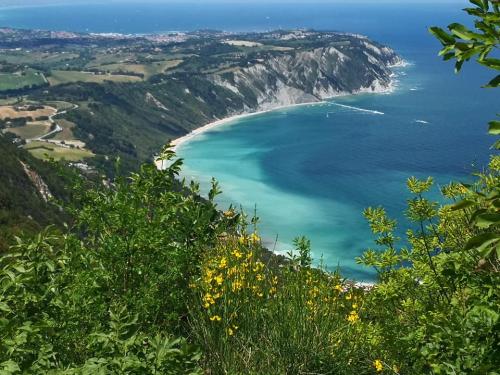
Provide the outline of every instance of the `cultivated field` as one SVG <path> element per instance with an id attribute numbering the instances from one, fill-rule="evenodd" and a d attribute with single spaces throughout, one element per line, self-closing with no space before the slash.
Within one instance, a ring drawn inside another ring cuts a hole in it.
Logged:
<path id="1" fill-rule="evenodd" d="M 42 85 L 46 82 L 42 73 L 29 69 L 23 72 L 9 73 L 0 73 L 0 91 L 20 89 L 26 87 Z"/>
<path id="2" fill-rule="evenodd" d="M 52 158 L 55 160 L 80 161 L 85 158 L 89 158 L 95 155 L 91 152 L 84 149 L 72 148 L 59 146 L 48 142 L 40 141 L 34 141 L 25 145 L 24 148 L 27 150 L 35 157 L 45 160 Z"/>
<path id="3" fill-rule="evenodd" d="M 102 83 L 106 81 L 121 82 L 133 82 L 140 81 L 141 78 L 132 76 L 122 75 L 111 75 L 107 74 L 103 75 L 95 74 L 87 72 L 71 71 L 63 71 L 53 70 L 51 76 L 47 77 L 50 84 L 52 85 L 56 85 L 73 82 L 81 82 Z"/>
<path id="4" fill-rule="evenodd" d="M 17 118 L 25 118 L 30 117 L 33 119 L 43 116 L 49 116 L 53 115 L 58 111 L 54 108 L 49 106 L 44 106 L 44 108 L 39 109 L 30 111 L 26 110 L 16 110 L 14 106 L 0 106 L 0 120 L 4 120 L 8 118 L 12 119 Z"/>
<path id="5" fill-rule="evenodd" d="M 130 72 L 138 74 L 143 74 L 146 79 L 156 74 L 164 73 L 164 72 L 177 66 L 184 61 L 182 60 L 167 60 L 163 61 L 158 61 L 145 64 L 133 64 L 125 63 L 109 64 L 97 66 L 93 67 L 105 72 L 115 73 L 120 72 Z"/>
<path id="6" fill-rule="evenodd" d="M 72 122 L 68 121 L 64 119 L 57 119 L 57 124 L 62 128 L 61 132 L 55 134 L 51 139 L 55 140 L 64 141 L 75 141 L 76 139 L 74 135 L 72 130 L 77 126 Z"/>
<path id="7" fill-rule="evenodd" d="M 8 128 L 4 130 L 15 134 L 19 137 L 23 139 L 32 139 L 37 138 L 46 134 L 50 131 L 51 124 L 47 121 L 38 121 L 34 122 L 31 122 L 25 125 L 26 126 Z"/>

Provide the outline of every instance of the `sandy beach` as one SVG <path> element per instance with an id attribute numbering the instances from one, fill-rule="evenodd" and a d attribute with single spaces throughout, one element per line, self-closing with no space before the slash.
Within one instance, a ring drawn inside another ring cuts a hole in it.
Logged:
<path id="1" fill-rule="evenodd" d="M 228 123 L 235 122 L 241 119 L 275 111 L 290 108 L 301 106 L 308 106 L 324 104 L 326 101 L 319 101 L 317 102 L 313 102 L 294 104 L 283 106 L 278 106 L 271 109 L 259 111 L 248 113 L 244 113 L 232 116 L 209 123 L 192 131 L 184 136 L 176 139 L 171 142 L 174 151 L 176 151 L 179 146 L 208 131 L 215 128 Z"/>
<path id="2" fill-rule="evenodd" d="M 172 141 L 171 143 L 173 151 L 175 151 L 183 144 L 194 139 L 195 138 L 200 135 L 219 126 L 234 122 L 241 119 L 266 113 L 274 111 L 302 106 L 309 106 L 325 104 L 326 100 L 338 97 L 367 93 L 380 94 L 385 94 L 393 92 L 395 87 L 394 82 L 391 82 L 391 85 L 383 90 L 370 92 L 366 91 L 361 91 L 358 93 L 346 94 L 340 94 L 331 98 L 326 99 L 322 101 L 293 104 L 282 106 L 278 106 L 265 110 L 235 115 L 209 123 L 194 130 L 187 134 Z"/>

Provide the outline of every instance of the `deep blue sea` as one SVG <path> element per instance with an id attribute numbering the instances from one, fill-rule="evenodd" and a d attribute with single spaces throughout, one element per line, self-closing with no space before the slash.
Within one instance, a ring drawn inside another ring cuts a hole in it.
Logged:
<path id="1" fill-rule="evenodd" d="M 454 75 L 452 64 L 443 62 L 436 56 L 440 46 L 427 32 L 427 26 L 447 24 L 465 19 L 460 9 L 466 2 L 458 1 L 454 4 L 417 4 L 404 1 L 396 3 L 289 3 L 215 3 L 206 1 L 171 4 L 142 3 L 121 5 L 80 5 L 0 9 L 0 26 L 99 32 L 144 33 L 173 30 L 218 29 L 234 31 L 300 27 L 361 33 L 392 47 L 412 65 L 396 70 L 398 82 L 396 92 L 388 95 L 362 95 L 334 99 L 334 103 L 285 109 L 244 119 L 204 134 L 179 149 L 179 155 L 185 158 L 185 176 L 199 179 L 205 187 L 212 176 L 218 179 L 224 192 L 220 199 L 221 208 L 230 204 L 241 205 L 250 213 L 256 205 L 260 220 L 259 229 L 270 247 L 282 252 L 290 250 L 293 237 L 305 234 L 312 242 L 314 257 L 332 268 L 340 265 L 345 276 L 362 280 L 373 280 L 373 272 L 355 264 L 354 257 L 372 245 L 369 229 L 362 216 L 364 207 L 382 205 L 405 229 L 408 225 L 403 214 L 407 197 L 405 182 L 409 176 L 433 176 L 440 186 L 454 180 L 468 180 L 471 172 L 479 170 L 486 165 L 493 139 L 486 134 L 487 124 L 500 109 L 499 93 L 481 88 L 494 74 L 473 64 L 466 65 L 461 75 Z M 378 114 L 340 106 L 335 103 L 384 113 Z"/>

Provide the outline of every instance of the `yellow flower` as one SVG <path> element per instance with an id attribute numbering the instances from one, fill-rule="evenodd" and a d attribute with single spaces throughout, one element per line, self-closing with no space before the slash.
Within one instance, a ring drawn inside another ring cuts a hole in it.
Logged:
<path id="1" fill-rule="evenodd" d="M 221 321 L 221 317 L 217 315 L 213 315 L 215 316 L 210 317 L 210 321 L 217 321 L 217 322 Z"/>
<path id="2" fill-rule="evenodd" d="M 392 369 L 395 373 L 399 374 L 400 369 L 399 368 L 397 365 L 393 365 L 392 368 Z"/>
<path id="3" fill-rule="evenodd" d="M 232 210 L 226 210 L 228 211 L 224 211 L 223 215 L 227 218 L 230 218 L 234 216 L 234 211 Z"/>
<path id="4" fill-rule="evenodd" d="M 376 359 L 375 361 L 374 359 L 373 365 L 377 372 L 382 372 L 383 370 L 383 364 L 381 360 L 380 359 Z"/>
<path id="5" fill-rule="evenodd" d="M 353 324 L 357 322 L 359 320 L 359 316 L 356 311 L 351 311 L 349 315 L 348 315 L 346 319 L 347 319 L 349 323 Z"/>
<path id="6" fill-rule="evenodd" d="M 239 242 L 239 243 L 243 245 L 246 244 L 247 240 L 245 236 L 241 236 L 241 238 L 240 236 L 238 240 Z"/>
<path id="7" fill-rule="evenodd" d="M 223 276 L 219 274 L 219 275 L 215 277 L 215 280 L 219 286 L 220 285 L 223 283 Z"/>
<path id="8" fill-rule="evenodd" d="M 255 243 L 259 242 L 260 241 L 260 237 L 255 233 L 252 233 L 250 236 L 250 240 Z"/>
<path id="9" fill-rule="evenodd" d="M 232 255 L 236 257 L 238 259 L 242 257 L 244 255 L 237 249 L 236 249 L 232 251 Z"/>
<path id="10" fill-rule="evenodd" d="M 229 327 L 227 330 L 229 336 L 232 336 L 234 333 L 233 329 Z"/>
<path id="11" fill-rule="evenodd" d="M 347 294 L 345 298 L 347 299 L 345 300 L 351 300 L 352 299 L 352 295 L 350 294 L 351 293 Z"/>
<path id="12" fill-rule="evenodd" d="M 221 268 L 222 269 L 227 267 L 227 259 L 224 257 L 222 257 L 219 264 L 219 268 Z"/>
<path id="13" fill-rule="evenodd" d="M 210 293 L 206 293 L 204 297 L 203 298 L 204 305 L 202 305 L 206 308 L 209 308 L 211 304 L 212 305 L 215 304 L 215 301 L 213 297 Z"/>
<path id="14" fill-rule="evenodd" d="M 342 292 L 343 290 L 342 286 L 339 284 L 335 286 L 334 289 L 338 291 L 338 292 Z"/>
<path id="15" fill-rule="evenodd" d="M 242 282 L 237 280 L 232 283 L 232 288 L 233 292 L 239 291 L 243 286 Z"/>
<path id="16" fill-rule="evenodd" d="M 356 303 L 355 302 L 352 306 L 353 309 L 357 309 L 358 308 L 358 304 Z"/>
<path id="17" fill-rule="evenodd" d="M 259 297 L 263 297 L 264 296 L 262 292 L 261 292 L 256 295 Z"/>
<path id="18" fill-rule="evenodd" d="M 260 274 L 259 273 L 256 277 L 257 280 L 260 281 L 264 280 L 264 276 Z"/>

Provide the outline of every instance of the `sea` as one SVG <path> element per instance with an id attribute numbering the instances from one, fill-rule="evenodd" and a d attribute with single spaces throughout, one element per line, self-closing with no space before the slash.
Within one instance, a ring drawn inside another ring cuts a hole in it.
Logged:
<path id="1" fill-rule="evenodd" d="M 426 30 L 431 25 L 445 26 L 452 22 L 471 23 L 461 10 L 467 3 L 459 0 L 447 3 L 415 1 L 292 1 L 255 1 L 115 2 L 0 8 L 0 26 L 92 32 L 147 33 L 209 29 L 232 31 L 262 31 L 278 29 L 307 28 L 358 33 L 394 48 L 409 64 L 395 70 L 395 90 L 389 94 L 367 94 L 337 98 L 315 105 L 285 108 L 231 122 L 207 132 L 180 146 L 177 153 L 185 162 L 183 176 L 200 182 L 204 190 L 208 189 L 212 176 L 217 179 L 223 191 L 218 200 L 219 208 L 226 209 L 230 204 L 260 218 L 257 227 L 267 247 L 281 254 L 293 250 L 293 238 L 303 235 L 310 239 L 315 262 L 331 270 L 339 268 L 344 276 L 361 281 L 375 281 L 375 271 L 357 264 L 355 258 L 369 248 L 377 248 L 362 213 L 366 207 L 383 206 L 398 223 L 398 235 L 404 239 L 405 231 L 414 227 L 405 217 L 406 201 L 411 198 L 406 188 L 406 180 L 411 176 L 422 178 L 432 176 L 437 184 L 428 197 L 445 203 L 438 188 L 452 181 L 471 181 L 473 173 L 479 172 L 487 165 L 494 139 L 487 135 L 487 124 L 500 109 L 499 91 L 480 88 L 493 77 L 494 73 L 474 63 L 466 64 L 459 75 L 454 74 L 452 63 L 443 62 L 437 55 L 440 46 Z M 407 246 L 402 238 L 399 246 Z"/>

